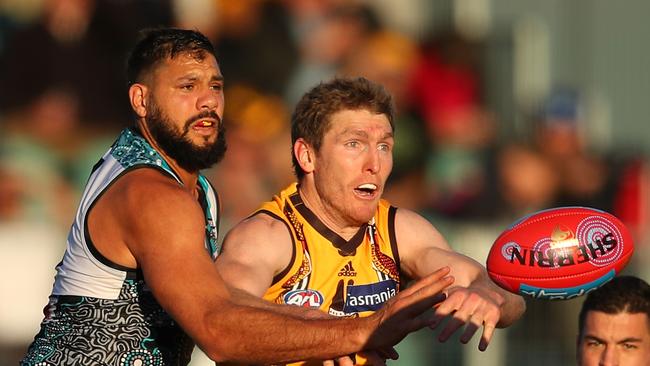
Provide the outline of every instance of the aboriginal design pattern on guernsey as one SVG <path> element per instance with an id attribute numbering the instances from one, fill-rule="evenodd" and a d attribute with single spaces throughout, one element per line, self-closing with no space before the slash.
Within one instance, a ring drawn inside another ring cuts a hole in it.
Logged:
<path id="1" fill-rule="evenodd" d="M 599 267 L 606 266 L 618 260 L 621 256 L 625 245 L 622 234 L 617 227 L 608 220 L 606 220 L 597 216 L 592 216 L 585 219 L 577 226 L 576 235 L 580 243 L 591 243 L 608 241 L 607 236 L 613 236 L 613 239 L 616 243 L 613 249 L 605 254 L 590 260 L 592 264 Z"/>
<path id="2" fill-rule="evenodd" d="M 112 149 L 112 154 L 120 163 L 125 169 L 138 164 L 148 163 L 164 167 L 171 171 L 168 165 L 157 151 L 151 147 L 147 141 L 143 137 L 136 134 L 130 129 L 125 129 L 118 139 Z"/>
<path id="3" fill-rule="evenodd" d="M 189 362 L 194 345 L 190 338 L 173 321 L 157 303 L 150 292 L 145 289 L 143 280 L 126 280 L 118 298 L 114 300 L 75 296 L 53 296 L 45 310 L 45 316 L 40 333 L 32 345 L 26 357 L 21 362 L 22 366 L 78 365 L 143 366 L 185 365 Z"/>

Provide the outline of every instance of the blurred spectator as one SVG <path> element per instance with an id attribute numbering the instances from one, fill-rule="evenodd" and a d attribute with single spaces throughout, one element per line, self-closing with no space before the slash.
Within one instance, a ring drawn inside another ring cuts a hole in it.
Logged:
<path id="1" fill-rule="evenodd" d="M 640 245 L 648 245 L 650 235 L 650 163 L 639 156 L 630 160 L 621 170 L 618 176 L 619 183 L 614 196 L 613 211 L 626 225 L 630 229 Z"/>
<path id="2" fill-rule="evenodd" d="M 96 162 L 96 158 L 89 158 L 89 151 L 104 151 L 110 142 L 106 138 L 107 128 L 82 123 L 80 119 L 80 102 L 76 95 L 63 88 L 51 87 L 22 108 L 15 110 L 3 118 L 3 132 L 0 138 L 0 163 L 9 175 L 17 178 L 21 183 L 21 195 L 20 209 L 16 211 L 14 219 L 43 222 L 67 226 L 74 212 L 74 206 L 83 185 L 87 179 L 88 171 Z"/>
<path id="3" fill-rule="evenodd" d="M 7 39 L 9 35 L 14 31 L 17 22 L 8 15 L 10 14 L 3 13 L 0 7 L 0 56 L 3 53 L 6 46 Z"/>
<path id="4" fill-rule="evenodd" d="M 296 66 L 286 91 L 286 98 L 290 106 L 294 105 L 303 93 L 317 83 L 334 77 L 340 68 L 350 55 L 354 51 L 363 43 L 366 38 L 381 28 L 376 16 L 370 7 L 359 1 L 310 0 L 285 1 L 292 16 L 291 21 L 293 33 L 299 49 L 299 62 Z"/>
<path id="5" fill-rule="evenodd" d="M 281 189 L 293 181 L 289 129 L 289 113 L 282 99 L 277 96 L 260 93 L 254 89 L 241 86 L 229 87 L 228 96 L 228 112 L 224 119 L 227 129 L 228 151 L 222 162 L 210 171 L 208 176 L 220 193 L 222 201 L 222 233 L 258 208 L 260 200 L 268 200 L 275 190 Z"/>
<path id="6" fill-rule="evenodd" d="M 50 87 L 59 87 L 67 90 L 79 100 L 80 116 L 84 121 L 104 125 L 109 124 L 124 126 L 130 115 L 124 97 L 125 82 L 122 75 L 127 39 L 131 39 L 137 28 L 150 24 L 157 24 L 160 19 L 156 17 L 164 7 L 164 2 L 136 1 L 119 2 L 92 0 L 43 0 L 40 18 L 24 27 L 19 28 L 7 38 L 0 60 L 0 111 L 8 113 L 39 97 Z M 124 14 L 138 15 L 146 5 L 152 6 L 145 17 L 132 16 L 125 19 Z"/>
<path id="7" fill-rule="evenodd" d="M 497 158 L 498 192 L 504 204 L 493 207 L 497 216 L 509 217 L 513 220 L 527 214 L 549 207 L 556 199 L 559 187 L 559 179 L 551 161 L 544 155 L 530 146 L 519 144 L 508 144 L 499 151 Z"/>
<path id="8" fill-rule="evenodd" d="M 477 209 L 476 203 L 488 193 L 488 185 L 490 173 L 487 169 L 493 147 L 496 125 L 491 112 L 482 104 L 481 93 L 479 59 L 481 45 L 470 42 L 454 33 L 444 33 L 424 47 L 423 56 L 416 67 L 412 88 L 412 97 L 424 119 L 431 147 L 426 166 L 426 188 L 432 210 L 449 217 L 472 217 Z"/>
<path id="9" fill-rule="evenodd" d="M 0 167 L 0 222 L 4 221 L 5 222 L 17 219 L 24 216 L 22 212 L 25 192 L 24 191 L 24 187 L 21 180 L 16 173 L 2 164 Z"/>
<path id="10" fill-rule="evenodd" d="M 69 133 L 77 127 L 78 115 L 78 100 L 65 91 L 54 89 L 45 93 L 19 112 L 10 115 L 4 122 L 5 127 L 2 138 L 2 149 L 0 153 L 0 161 L 10 176 L 16 177 L 21 183 L 22 198 L 19 211 L 14 210 L 15 219 L 31 221 L 42 221 L 62 224 L 68 221 L 74 211 L 73 203 L 74 197 L 73 189 L 64 175 L 65 159 L 68 150 L 77 145 L 76 134 Z"/>
<path id="11" fill-rule="evenodd" d="M 553 163 L 553 169 L 560 182 L 559 192 L 555 206 L 573 205 L 593 207 L 609 211 L 612 209 L 612 192 L 615 182 L 611 170 L 605 157 L 601 156 L 589 148 L 584 132 L 588 127 L 588 122 L 585 118 L 583 102 L 578 92 L 569 88 L 557 88 L 548 97 L 543 106 L 541 114 L 537 122 L 534 138 L 534 144 Z"/>
<path id="12" fill-rule="evenodd" d="M 220 25 L 229 19 L 225 16 L 222 22 L 220 14 L 219 0 L 171 0 L 172 22 L 172 26 L 185 29 L 195 29 L 199 31 L 203 34 L 209 37 L 213 44 L 216 44 Z M 246 1 L 244 2 L 237 2 L 237 4 L 245 5 L 253 2 Z"/>
<path id="13" fill-rule="evenodd" d="M 387 29 L 382 29 L 369 34 L 353 49 L 349 53 L 347 58 L 340 68 L 340 73 L 351 76 L 364 76 L 382 84 L 393 97 L 396 107 L 401 113 L 411 108 L 409 91 L 410 82 L 413 77 L 415 67 L 420 55 L 417 44 L 411 39 L 401 34 Z"/>
<path id="14" fill-rule="evenodd" d="M 221 56 L 219 60 L 220 67 L 226 78 L 228 84 L 242 84 L 256 89 L 263 93 L 269 93 L 277 95 L 283 95 L 293 71 L 297 65 L 298 51 L 289 29 L 289 15 L 286 8 L 277 0 L 256 0 L 238 1 L 218 0 L 216 8 L 215 31 L 212 37 L 216 47 L 217 55 Z"/>

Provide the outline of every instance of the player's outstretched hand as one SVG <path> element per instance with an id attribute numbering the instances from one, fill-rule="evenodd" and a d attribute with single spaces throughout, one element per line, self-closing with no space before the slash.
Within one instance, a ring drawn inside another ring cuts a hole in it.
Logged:
<path id="1" fill-rule="evenodd" d="M 450 268 L 444 267 L 414 283 L 408 288 L 400 292 L 392 298 L 379 310 L 371 316 L 379 323 L 376 330 L 370 337 L 365 348 L 370 350 L 385 349 L 398 343 L 408 334 L 433 323 L 436 318 L 435 313 L 431 312 L 427 314 L 425 312 L 445 299 L 444 290 L 454 282 L 453 277 L 448 276 Z"/>
<path id="2" fill-rule="evenodd" d="M 501 307 L 505 300 L 502 295 L 486 286 L 471 286 L 467 288 L 461 287 L 454 287 L 449 289 L 447 298 L 435 308 L 435 320 L 431 327 L 433 330 L 441 323 L 444 318 L 451 316 L 446 325 L 440 333 L 438 339 L 441 343 L 447 341 L 452 334 L 462 327 L 466 325 L 465 329 L 460 338 L 461 343 L 467 343 L 473 336 L 479 328 L 483 327 L 483 331 L 479 345 L 479 350 L 484 351 L 490 342 L 497 324 L 501 316 Z"/>

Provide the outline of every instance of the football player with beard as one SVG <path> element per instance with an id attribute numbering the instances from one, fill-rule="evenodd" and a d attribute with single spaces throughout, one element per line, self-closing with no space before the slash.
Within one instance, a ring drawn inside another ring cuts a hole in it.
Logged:
<path id="1" fill-rule="evenodd" d="M 176 29 L 152 29 L 142 33 L 128 60 L 129 99 L 136 119 L 135 126 L 124 130 L 92 170 L 68 236 L 65 254 L 57 266 L 54 284 L 40 329 L 23 360 L 22 365 L 184 365 L 188 363 L 195 343 L 213 360 L 258 363 L 282 362 L 297 359 L 327 359 L 367 349 L 389 350 L 408 333 L 431 323 L 431 316 L 420 315 L 440 300 L 441 292 L 453 282 L 446 268 L 438 271 L 394 299 L 373 317 L 361 319 L 312 319 L 232 289 L 221 278 L 213 263 L 218 254 L 219 201 L 216 192 L 200 171 L 218 162 L 226 151 L 222 118 L 224 109 L 223 78 L 212 46 L 206 37 L 195 31 Z"/>

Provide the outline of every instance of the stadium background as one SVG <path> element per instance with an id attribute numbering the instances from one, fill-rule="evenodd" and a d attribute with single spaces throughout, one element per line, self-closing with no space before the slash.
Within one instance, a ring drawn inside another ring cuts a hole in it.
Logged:
<path id="1" fill-rule="evenodd" d="M 298 96 L 318 81 L 336 75 L 364 75 L 383 84 L 395 95 L 398 111 L 396 163 L 386 195 L 396 205 L 414 209 L 429 217 L 456 249 L 482 262 L 493 240 L 506 225 L 519 216 L 544 208 L 562 205 L 584 205 L 608 210 L 622 218 L 634 233 L 638 250 L 627 272 L 649 280 L 648 258 L 650 193 L 649 144 L 650 49 L 645 38 L 650 32 L 650 3 L 642 0 L 623 1 L 589 0 L 381 0 L 369 1 L 315 0 L 0 0 L 0 294 L 0 364 L 16 364 L 37 329 L 51 287 L 54 267 L 63 253 L 66 233 L 89 169 L 120 129 L 130 123 L 123 72 L 124 54 L 133 42 L 136 30 L 145 26 L 168 25 L 196 28 L 213 38 L 226 80 L 226 117 L 229 151 L 224 162 L 207 173 L 224 198 L 223 232 L 291 180 L 288 119 Z M 486 353 L 476 351 L 477 341 L 463 347 L 455 340 L 438 345 L 435 332 L 424 330 L 408 336 L 398 347 L 402 357 L 394 365 L 573 365 L 577 314 L 582 298 L 563 302 L 528 302 L 528 311 L 514 327 L 500 331 Z M 198 351 L 192 365 L 210 364 Z"/>

